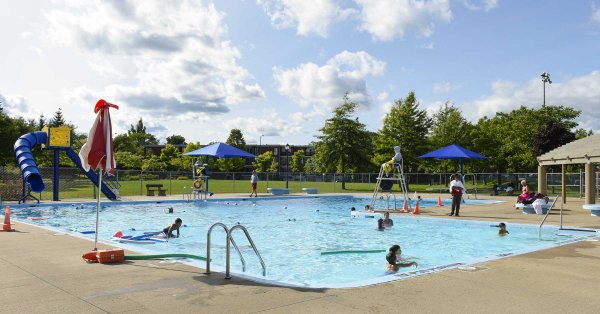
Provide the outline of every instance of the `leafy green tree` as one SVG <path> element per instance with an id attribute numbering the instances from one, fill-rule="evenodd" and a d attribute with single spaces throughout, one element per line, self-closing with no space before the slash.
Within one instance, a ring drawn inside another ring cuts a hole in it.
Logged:
<path id="1" fill-rule="evenodd" d="M 471 147 L 471 139 L 464 134 L 470 134 L 474 127 L 462 115 L 461 110 L 448 103 L 440 107 L 439 111 L 434 113 L 431 125 L 429 141 L 430 143 L 430 149 L 436 149 L 447 146 L 452 144 L 456 144 L 467 148 Z M 459 170 L 454 168 L 457 163 L 455 160 L 433 160 L 435 161 L 422 160 L 424 167 L 433 172 L 449 172 Z"/>
<path id="2" fill-rule="evenodd" d="M 292 172 L 302 172 L 304 169 L 304 152 L 303 150 L 299 150 L 293 153 L 291 160 L 291 168 Z"/>
<path id="3" fill-rule="evenodd" d="M 66 123 L 63 116 L 62 110 L 60 107 L 55 113 L 53 117 L 49 122 L 49 127 L 57 127 L 65 125 Z"/>
<path id="4" fill-rule="evenodd" d="M 273 154 L 270 150 L 256 157 L 252 165 L 256 171 L 256 172 L 260 173 L 264 173 L 269 171 L 269 168 L 273 162 L 274 158 L 273 159 Z"/>
<path id="5" fill-rule="evenodd" d="M 587 130 L 580 128 L 575 131 L 576 139 L 581 139 L 594 134 L 592 129 L 588 130 Z"/>
<path id="6" fill-rule="evenodd" d="M 143 164 L 144 162 L 142 156 L 140 155 L 125 151 L 121 151 L 119 152 L 115 152 L 115 159 L 117 164 L 117 168 L 122 169 L 142 169 Z"/>
<path id="7" fill-rule="evenodd" d="M 373 162 L 378 165 L 390 160 L 394 154 L 393 146 L 400 145 L 405 167 L 414 172 L 418 170 L 419 161 L 417 157 L 427 152 L 429 148 L 427 140 L 428 128 L 431 122 L 425 110 L 420 110 L 415 94 L 412 90 L 405 99 L 398 99 L 384 118 L 383 127 L 378 131 L 378 136 L 375 141 L 375 155 L 373 158 Z"/>
<path id="8" fill-rule="evenodd" d="M 176 147 L 170 144 L 166 144 L 164 148 L 161 151 L 160 158 L 159 156 L 160 161 L 164 163 L 166 168 L 166 170 L 172 171 L 174 170 L 178 170 L 181 166 L 181 161 L 179 158 L 179 152 Z"/>
<path id="9" fill-rule="evenodd" d="M 130 130 L 127 132 L 130 133 L 146 133 L 146 128 L 143 122 L 142 118 L 140 118 L 135 126 L 133 125 L 131 125 Z"/>
<path id="10" fill-rule="evenodd" d="M 306 161 L 304 165 L 304 173 L 309 174 L 317 173 L 316 172 L 316 168 L 313 162 L 313 158 L 312 157 L 307 160 Z"/>
<path id="11" fill-rule="evenodd" d="M 166 138 L 166 142 L 167 144 L 176 145 L 185 145 L 186 143 L 186 141 L 184 137 L 180 135 L 173 135 Z"/>
<path id="12" fill-rule="evenodd" d="M 232 129 L 226 141 L 226 143 L 237 148 L 244 150 L 246 149 L 246 142 L 240 129 Z"/>
<path id="13" fill-rule="evenodd" d="M 556 148 L 575 140 L 576 135 L 564 126 L 553 121 L 550 121 L 546 126 L 541 127 L 535 137 L 534 142 L 533 151 L 536 156 L 539 156 Z"/>
<path id="14" fill-rule="evenodd" d="M 36 129 L 39 131 L 43 130 L 42 129 L 46 124 L 45 118 L 43 112 L 38 119 L 38 124 L 37 122 Z"/>
<path id="15" fill-rule="evenodd" d="M 196 161 L 198 157 L 192 156 L 182 156 L 181 159 L 183 166 L 182 170 L 192 171 L 193 165 Z M 201 148 L 201 144 L 198 142 L 194 142 L 196 143 L 188 143 L 185 148 L 183 154 L 188 153 L 197 149 Z"/>
<path id="16" fill-rule="evenodd" d="M 279 165 L 275 158 L 273 158 L 271 163 L 268 169 L 266 170 L 270 173 L 277 173 L 279 169 Z"/>
<path id="17" fill-rule="evenodd" d="M 0 112 L 0 148 L 0 165 L 11 165 L 15 164 L 15 160 L 14 145 L 19 137 L 27 133 L 34 131 L 34 127 L 22 118 L 12 118 L 3 112 Z M 44 155 L 43 153 L 39 147 L 33 152 L 36 157 Z"/>
<path id="18" fill-rule="evenodd" d="M 522 106 L 508 113 L 498 112 L 492 119 L 485 117 L 480 120 L 471 134 L 475 147 L 484 155 L 492 158 L 487 162 L 487 166 L 493 166 L 497 168 L 488 170 L 504 172 L 530 172 L 537 170 L 537 155 L 534 151 L 536 136 L 542 127 L 546 126 L 551 121 L 568 130 L 574 130 L 578 125 L 574 120 L 579 116 L 580 111 L 569 107 L 559 106 L 543 106 L 538 109 Z"/>
<path id="19" fill-rule="evenodd" d="M 365 125 L 359 122 L 358 118 L 352 118 L 355 112 L 358 104 L 351 102 L 346 94 L 343 99 L 343 103 L 333 109 L 333 117 L 327 119 L 324 126 L 319 131 L 323 134 L 316 137 L 320 140 L 315 145 L 315 158 L 321 167 L 329 169 L 335 168 L 338 173 L 342 173 L 342 189 L 346 189 L 345 182 L 345 173 L 357 171 L 370 168 L 369 155 L 372 149 L 369 132 L 366 129 Z"/>
<path id="20" fill-rule="evenodd" d="M 160 160 L 159 157 L 155 156 L 151 156 L 150 158 L 146 158 L 143 163 L 142 168 L 142 170 L 147 171 L 162 171 L 166 170 L 167 167 L 165 163 Z"/>
<path id="21" fill-rule="evenodd" d="M 221 171 L 229 172 L 234 171 L 240 171 L 244 169 L 245 161 L 243 158 L 219 158 L 217 161 L 217 168 Z M 246 149 L 246 143 L 243 137 L 242 132 L 238 129 L 232 129 L 227 139 L 226 143 L 237 148 L 244 150 Z"/>

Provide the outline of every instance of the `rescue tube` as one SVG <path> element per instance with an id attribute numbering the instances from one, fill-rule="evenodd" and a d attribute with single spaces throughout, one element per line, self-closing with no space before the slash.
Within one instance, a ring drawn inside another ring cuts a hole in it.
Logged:
<path id="1" fill-rule="evenodd" d="M 200 189 L 202 185 L 200 181 L 196 179 L 193 184 L 194 188 L 196 189 Z"/>
<path id="2" fill-rule="evenodd" d="M 97 252 L 95 251 L 91 251 L 83 254 L 82 257 L 86 262 L 91 263 L 98 262 L 97 257 Z"/>
<path id="3" fill-rule="evenodd" d="M 165 254 L 143 255 L 125 255 L 125 259 L 134 260 L 158 259 L 167 258 L 189 258 L 201 260 L 206 261 L 206 258 L 201 256 L 188 254 L 172 253 L 170 254 Z"/>
<path id="4" fill-rule="evenodd" d="M 340 251 L 329 251 L 321 252 L 321 255 L 325 255 L 344 254 L 350 254 L 369 253 L 379 253 L 386 252 L 386 250 L 342 250 Z"/>

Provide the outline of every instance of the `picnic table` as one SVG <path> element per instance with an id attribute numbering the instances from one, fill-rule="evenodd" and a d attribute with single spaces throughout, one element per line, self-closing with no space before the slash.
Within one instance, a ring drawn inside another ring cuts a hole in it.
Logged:
<path id="1" fill-rule="evenodd" d="M 147 194 L 147 196 L 154 196 L 154 192 L 156 191 L 158 192 L 158 196 L 166 196 L 166 189 L 163 189 L 163 184 L 146 184 Z"/>

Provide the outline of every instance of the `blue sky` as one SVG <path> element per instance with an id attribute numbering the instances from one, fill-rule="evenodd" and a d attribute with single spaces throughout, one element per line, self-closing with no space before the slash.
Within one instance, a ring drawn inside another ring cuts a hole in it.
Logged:
<path id="1" fill-rule="evenodd" d="M 0 100 L 8 113 L 36 119 L 42 113 L 49 118 L 61 106 L 67 119 L 86 133 L 94 118 L 93 105 L 101 97 L 122 107 L 112 112 L 115 133 L 124 132 L 141 117 L 150 131 L 162 139 L 173 134 L 180 134 L 190 141 L 225 141 L 231 128 L 241 129 L 248 143 L 271 143 L 305 144 L 312 141 L 346 91 L 360 105 L 358 116 L 369 130 L 376 131 L 393 101 L 415 91 L 422 108 L 432 113 L 447 101 L 460 108 L 471 122 L 499 111 L 507 112 L 520 106 L 539 107 L 542 102 L 541 72 L 550 72 L 553 84 L 546 87 L 546 104 L 572 106 L 582 111 L 580 127 L 600 132 L 600 2 L 591 1 L 417 0 L 313 0 L 135 1 L 4 1 L 0 3 L 0 70 Z"/>

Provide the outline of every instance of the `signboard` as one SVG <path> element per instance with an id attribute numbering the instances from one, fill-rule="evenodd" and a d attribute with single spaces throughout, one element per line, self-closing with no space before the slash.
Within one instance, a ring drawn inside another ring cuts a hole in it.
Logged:
<path id="1" fill-rule="evenodd" d="M 64 126 L 60 126 L 62 127 L 49 128 L 49 142 L 48 147 L 71 147 L 71 128 Z"/>

